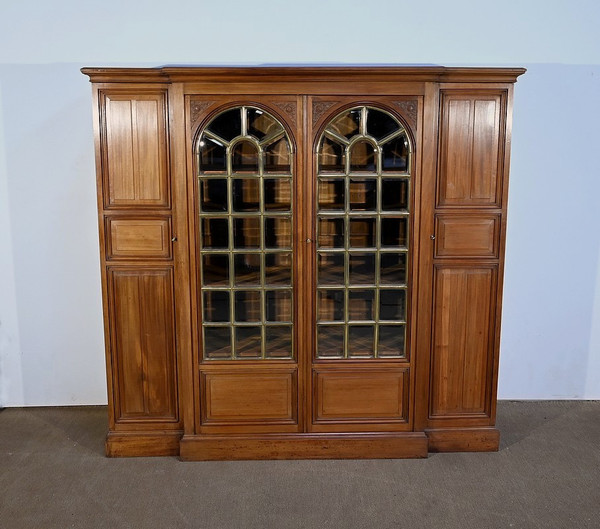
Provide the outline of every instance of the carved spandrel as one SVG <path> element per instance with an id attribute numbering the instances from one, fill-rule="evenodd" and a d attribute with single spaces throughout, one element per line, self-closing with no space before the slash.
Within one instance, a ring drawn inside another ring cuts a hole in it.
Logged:
<path id="1" fill-rule="evenodd" d="M 213 101 L 191 101 L 191 109 L 190 116 L 192 125 L 195 123 L 202 113 L 205 110 L 211 105 L 213 104 Z"/>
<path id="2" fill-rule="evenodd" d="M 297 110 L 296 103 L 291 101 L 286 101 L 284 102 L 276 102 L 275 105 L 278 108 L 285 114 L 290 125 L 296 128 L 297 122 Z"/>
<path id="3" fill-rule="evenodd" d="M 326 112 L 333 106 L 338 103 L 335 101 L 313 101 L 312 117 L 313 121 L 313 127 L 323 115 Z"/>
<path id="4" fill-rule="evenodd" d="M 395 104 L 398 108 L 402 116 L 406 121 L 409 126 L 415 130 L 417 122 L 418 104 L 417 100 L 403 100 L 401 101 L 396 101 Z"/>

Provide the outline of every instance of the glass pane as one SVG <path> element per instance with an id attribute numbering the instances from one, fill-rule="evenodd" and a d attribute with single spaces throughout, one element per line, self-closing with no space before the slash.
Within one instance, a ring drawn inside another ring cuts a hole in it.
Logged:
<path id="1" fill-rule="evenodd" d="M 338 143 L 327 137 L 324 137 L 319 154 L 320 171 L 331 172 L 345 172 L 344 147 Z"/>
<path id="2" fill-rule="evenodd" d="M 344 326 L 318 326 L 318 357 L 322 358 L 331 357 L 343 357 L 344 353 Z"/>
<path id="3" fill-rule="evenodd" d="M 215 139 L 204 136 L 199 141 L 200 154 L 199 158 L 200 168 L 200 172 L 224 172 L 227 170 L 226 159 L 226 149 L 224 144 Z"/>
<path id="4" fill-rule="evenodd" d="M 261 313 L 261 291 L 235 291 L 235 320 L 238 322 L 257 322 L 262 320 Z"/>
<path id="5" fill-rule="evenodd" d="M 382 146 L 382 171 L 399 172 L 404 172 L 408 170 L 409 144 L 406 134 L 401 134 Z"/>
<path id="6" fill-rule="evenodd" d="M 204 327 L 204 353 L 206 358 L 213 359 L 227 359 L 231 357 L 231 329 L 228 327 Z"/>
<path id="7" fill-rule="evenodd" d="M 230 322 L 230 312 L 229 308 L 230 300 L 228 291 L 204 291 L 204 301 L 203 320 L 206 322 Z"/>
<path id="8" fill-rule="evenodd" d="M 236 358 L 261 358 L 261 353 L 262 340 L 261 335 L 261 327 L 235 327 L 236 351 Z"/>
<path id="9" fill-rule="evenodd" d="M 236 248 L 260 248 L 260 219 L 257 217 L 239 217 L 233 219 L 234 225 L 234 244 Z"/>
<path id="10" fill-rule="evenodd" d="M 333 120 L 327 129 L 332 131 L 348 139 L 359 133 L 359 127 L 361 115 L 361 109 L 354 109 L 344 113 Z"/>
<path id="11" fill-rule="evenodd" d="M 241 134 L 241 108 L 236 108 L 225 112 L 216 117 L 213 121 L 210 122 L 207 129 L 226 141 L 230 141 Z"/>
<path id="12" fill-rule="evenodd" d="M 374 247 L 376 243 L 375 230 L 376 223 L 374 218 L 350 218 L 350 247 L 357 248 Z"/>
<path id="13" fill-rule="evenodd" d="M 351 253 L 349 256 L 349 282 L 352 285 L 367 284 L 375 284 L 375 254 L 371 253 Z"/>
<path id="14" fill-rule="evenodd" d="M 319 321 L 329 321 L 344 320 L 344 290 L 318 290 L 318 315 Z"/>
<path id="15" fill-rule="evenodd" d="M 260 180 L 256 178 L 250 178 L 248 179 L 233 179 L 233 208 L 235 212 L 252 211 L 259 211 L 260 195 Z"/>
<path id="16" fill-rule="evenodd" d="M 291 291 L 280 290 L 276 291 L 266 291 L 266 302 L 267 320 L 271 322 L 291 322 L 292 320 Z"/>
<path id="17" fill-rule="evenodd" d="M 291 248 L 292 241 L 291 226 L 290 218 L 284 217 L 276 217 L 274 218 L 265 218 L 265 246 L 268 248 Z"/>
<path id="18" fill-rule="evenodd" d="M 369 320 L 373 320 L 375 316 L 374 313 L 374 306 L 375 292 L 372 290 L 350 290 L 349 295 L 349 320 L 359 321 Z"/>
<path id="19" fill-rule="evenodd" d="M 396 120 L 388 114 L 375 109 L 368 109 L 367 120 L 367 133 L 376 139 L 380 140 L 395 132 L 400 128 Z"/>
<path id="20" fill-rule="evenodd" d="M 354 144 L 351 149 L 350 167 L 351 171 L 367 171 L 371 172 L 375 171 L 375 154 L 373 146 L 369 142 L 361 141 Z"/>
<path id="21" fill-rule="evenodd" d="M 290 211 L 291 207 L 291 181 L 287 178 L 281 178 L 277 179 L 264 179 L 264 208 L 268 211 Z"/>
<path id="22" fill-rule="evenodd" d="M 261 261 L 260 254 L 235 254 L 234 259 L 235 273 L 234 282 L 236 286 L 241 285 L 260 285 L 260 277 Z"/>
<path id="23" fill-rule="evenodd" d="M 327 254 L 319 253 L 317 258 L 318 260 L 318 285 L 344 285 L 344 254 L 337 253 L 335 254 Z"/>
<path id="24" fill-rule="evenodd" d="M 202 247 L 209 249 L 223 249 L 228 248 L 228 219 L 206 218 L 202 218 Z"/>
<path id="25" fill-rule="evenodd" d="M 336 218 L 334 219 L 327 219 L 321 218 L 318 225 L 319 229 L 318 242 L 319 247 L 344 248 L 344 223 L 343 219 Z"/>
<path id="26" fill-rule="evenodd" d="M 202 257 L 202 279 L 203 285 L 210 286 L 227 286 L 229 283 L 229 259 L 228 255 L 218 254 L 204 254 Z"/>
<path id="27" fill-rule="evenodd" d="M 258 150 L 255 144 L 248 141 L 241 141 L 235 145 L 232 151 L 232 170 L 235 172 L 247 172 L 258 173 Z"/>
<path id="28" fill-rule="evenodd" d="M 406 260 L 407 256 L 406 253 L 382 253 L 380 257 L 381 261 L 380 280 L 382 284 L 401 285 L 406 284 Z"/>
<path id="29" fill-rule="evenodd" d="M 406 247 L 407 241 L 407 218 L 397 218 L 383 217 L 381 221 L 381 247 Z"/>
<path id="30" fill-rule="evenodd" d="M 382 179 L 382 210 L 387 211 L 407 211 L 409 206 L 409 184 L 407 179 Z"/>
<path id="31" fill-rule="evenodd" d="M 266 326 L 266 357 L 271 358 L 292 358 L 292 326 Z"/>
<path id="32" fill-rule="evenodd" d="M 282 130 L 282 127 L 267 113 L 260 109 L 254 108 L 249 108 L 247 111 L 248 134 L 255 136 L 258 140 L 262 140 L 266 136 L 268 136 Z"/>
<path id="33" fill-rule="evenodd" d="M 374 327 L 365 325 L 363 326 L 349 326 L 349 334 L 348 353 L 350 357 L 374 357 L 374 351 L 373 343 L 374 337 Z"/>
<path id="34" fill-rule="evenodd" d="M 406 314 L 406 290 L 380 290 L 380 320 L 397 321 L 404 321 Z"/>
<path id="35" fill-rule="evenodd" d="M 290 169 L 290 157 L 287 139 L 285 137 L 263 148 L 265 152 L 264 168 L 265 172 L 274 173 L 282 172 L 289 173 Z"/>
<path id="36" fill-rule="evenodd" d="M 280 285 L 291 286 L 292 266 L 292 261 L 291 254 L 283 253 L 267 253 L 265 256 L 265 284 L 273 286 Z"/>
<path id="37" fill-rule="evenodd" d="M 375 210 L 376 206 L 376 180 L 374 179 L 359 180 L 355 179 L 350 179 L 350 210 Z"/>
<path id="38" fill-rule="evenodd" d="M 405 326 L 403 325 L 398 326 L 380 325 L 379 332 L 378 355 L 381 357 L 387 357 L 394 356 L 398 357 L 404 355 L 405 333 Z"/>
<path id="39" fill-rule="evenodd" d="M 345 205 L 344 200 L 345 182 L 343 178 L 337 179 L 320 179 L 318 185 L 318 205 L 320 210 L 344 210 Z"/>
<path id="40" fill-rule="evenodd" d="M 205 179 L 200 184 L 200 198 L 201 210 L 206 212 L 221 211 L 227 211 L 227 180 L 223 179 Z"/>

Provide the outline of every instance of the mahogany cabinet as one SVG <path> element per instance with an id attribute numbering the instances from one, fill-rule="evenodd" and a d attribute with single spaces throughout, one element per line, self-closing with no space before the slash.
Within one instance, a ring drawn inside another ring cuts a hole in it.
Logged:
<path id="1" fill-rule="evenodd" d="M 513 85 L 524 69 L 418 67 L 260 68 L 166 68 L 148 69 L 84 68 L 93 85 L 99 218 L 110 425 L 105 449 L 110 456 L 179 455 L 184 459 L 329 458 L 425 457 L 429 451 L 487 451 L 499 448 L 495 416 Z"/>

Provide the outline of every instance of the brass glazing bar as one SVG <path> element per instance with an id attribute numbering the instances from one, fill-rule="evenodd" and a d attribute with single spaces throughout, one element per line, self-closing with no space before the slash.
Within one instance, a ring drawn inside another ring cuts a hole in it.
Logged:
<path id="1" fill-rule="evenodd" d="M 264 153 L 260 144 L 258 145 L 259 167 L 259 202 L 260 224 L 260 286 L 261 284 L 260 301 L 261 329 L 261 358 L 264 359 L 266 354 L 266 331 L 265 327 L 266 317 L 266 310 L 265 273 L 265 238 L 264 195 L 264 183 L 263 179 L 264 165 Z"/>
<path id="2" fill-rule="evenodd" d="M 232 158 L 231 145 L 228 145 L 226 151 L 226 163 L 228 176 L 227 181 L 227 202 L 228 224 L 228 241 L 229 281 L 230 290 L 229 294 L 230 304 L 230 309 L 231 345 L 231 359 L 235 358 L 236 352 L 236 344 L 235 327 L 233 323 L 235 320 L 235 293 L 233 289 L 234 285 L 234 255 L 232 251 L 234 244 L 234 231 L 232 214 L 233 212 L 233 179 L 231 178 L 232 162 Z"/>
<path id="3" fill-rule="evenodd" d="M 275 132 L 270 135 L 266 136 L 261 140 L 259 142 L 259 146 L 264 147 L 262 146 L 267 146 L 283 137 L 285 134 L 284 130 L 280 130 Z M 291 149 L 288 149 L 288 153 L 289 151 Z"/>
<path id="4" fill-rule="evenodd" d="M 345 146 L 349 145 L 349 140 L 333 131 L 332 131 L 328 129 L 325 131 L 325 135 L 331 137 L 329 138 L 333 139 L 339 143 L 343 144 Z"/>
<path id="5" fill-rule="evenodd" d="M 349 354 L 349 292 L 348 288 L 349 282 L 349 260 L 350 232 L 350 222 L 348 213 L 350 208 L 350 179 L 348 175 L 350 164 L 350 156 L 349 147 L 345 147 L 346 157 L 346 175 L 344 179 L 344 288 L 344 348 L 343 350 L 345 359 Z"/>
<path id="6" fill-rule="evenodd" d="M 242 106 L 240 110 L 241 112 L 241 136 L 247 136 L 247 124 L 248 126 L 247 117 L 247 110 L 245 106 Z"/>
<path id="7" fill-rule="evenodd" d="M 222 144 L 222 146 L 227 147 L 230 145 L 230 142 L 208 130 L 206 130 L 202 133 L 206 136 L 216 141 L 217 142 Z"/>

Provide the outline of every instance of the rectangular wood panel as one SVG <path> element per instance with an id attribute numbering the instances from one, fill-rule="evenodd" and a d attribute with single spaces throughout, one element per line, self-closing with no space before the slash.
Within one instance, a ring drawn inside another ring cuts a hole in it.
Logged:
<path id="1" fill-rule="evenodd" d="M 496 268 L 492 266 L 486 268 L 436 267 L 434 286 L 434 326 L 431 383 L 430 417 L 451 416 L 488 415 L 490 406 L 489 392 L 491 383 L 493 315 L 492 310 L 492 303 L 495 298 Z"/>
<path id="2" fill-rule="evenodd" d="M 104 100 L 104 113 L 105 117 L 104 130 L 105 154 L 104 175 L 108 193 L 105 194 L 106 206 L 146 206 L 165 207 L 169 205 L 169 188 L 166 109 L 165 92 L 153 94 L 135 95 L 120 94 L 106 94 Z"/>
<path id="3" fill-rule="evenodd" d="M 170 218 L 156 218 L 136 219 L 107 217 L 107 258 L 170 258 L 171 254 L 170 233 Z"/>
<path id="4" fill-rule="evenodd" d="M 109 301 L 113 311 L 112 354 L 116 373 L 115 420 L 177 420 L 177 397 L 176 366 L 173 321 L 173 282 L 171 269 L 137 271 L 139 270 L 109 269 L 111 289 Z"/>
<path id="5" fill-rule="evenodd" d="M 313 375 L 315 415 L 315 422 L 324 421 L 362 420 L 406 420 L 406 393 L 408 382 L 408 369 L 384 369 L 362 368 L 357 367 L 353 369 L 341 368 L 334 371 L 324 371 L 314 370 Z"/>
<path id="6" fill-rule="evenodd" d="M 505 92 L 493 91 L 478 91 L 470 94 L 460 91 L 446 90 L 441 96 L 440 145 L 440 156 L 438 180 L 438 206 L 499 206 L 501 195 L 501 175 L 503 155 L 502 143 L 504 122 L 505 101 L 506 97 Z"/>
<path id="7" fill-rule="evenodd" d="M 248 368 L 247 370 L 234 372 L 205 372 L 201 374 L 201 381 L 203 400 L 203 423 L 208 424 L 223 423 L 235 424 L 252 422 L 269 423 L 277 422 L 290 423 L 296 421 L 297 413 L 297 369 L 291 369 L 281 370 Z"/>
<path id="8" fill-rule="evenodd" d="M 499 221 L 499 215 L 464 216 L 458 215 L 437 215 L 436 222 L 435 257 L 470 257 L 493 258 L 498 257 Z"/>

